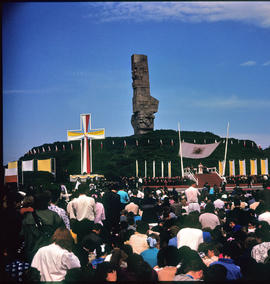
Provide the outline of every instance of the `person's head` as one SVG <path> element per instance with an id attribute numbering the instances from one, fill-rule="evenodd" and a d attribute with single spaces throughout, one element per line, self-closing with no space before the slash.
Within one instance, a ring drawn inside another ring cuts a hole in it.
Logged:
<path id="1" fill-rule="evenodd" d="M 215 209 L 215 207 L 213 203 L 212 202 L 208 202 L 205 207 L 205 213 L 214 213 Z"/>
<path id="2" fill-rule="evenodd" d="M 46 188 L 51 194 L 51 202 L 53 203 L 55 203 L 59 200 L 61 192 L 61 188 L 55 184 L 51 184 L 46 187 Z"/>
<path id="3" fill-rule="evenodd" d="M 78 190 L 79 194 L 87 194 L 85 193 L 89 192 L 89 188 L 86 183 L 82 183 L 78 186 Z"/>
<path id="4" fill-rule="evenodd" d="M 160 249 L 157 255 L 157 259 L 158 265 L 159 267 L 172 266 L 177 266 L 179 263 L 180 258 L 178 249 L 174 246 L 167 246 Z"/>
<path id="5" fill-rule="evenodd" d="M 195 278 L 193 279 L 202 279 L 203 275 L 203 271 L 204 271 L 206 267 L 201 258 L 197 252 L 197 251 L 192 250 L 188 252 L 188 257 L 184 258 L 181 265 L 181 269 L 182 273 L 187 274 L 193 274 L 191 275 Z"/>
<path id="6" fill-rule="evenodd" d="M 95 281 L 112 282 L 113 282 L 117 281 L 117 277 L 116 268 L 112 263 L 108 262 L 103 262 L 98 264 L 96 269 L 95 276 Z"/>
<path id="7" fill-rule="evenodd" d="M 143 221 L 137 221 L 136 224 L 137 225 L 136 230 L 137 232 L 142 234 L 146 234 L 149 229 L 149 227 L 148 223 L 147 223 Z"/>
<path id="8" fill-rule="evenodd" d="M 224 243 L 222 249 L 221 247 L 221 251 L 223 255 L 223 257 L 228 257 L 235 260 L 236 259 L 238 258 L 241 253 L 241 250 L 238 243 L 235 241 L 226 241 L 228 242 Z"/>
<path id="9" fill-rule="evenodd" d="M 208 282 L 209 281 L 213 282 L 216 281 L 226 281 L 227 271 L 226 267 L 220 264 L 213 264 L 207 268 L 206 272 L 204 275 L 204 281 Z"/>
<path id="10" fill-rule="evenodd" d="M 34 208 L 38 210 L 43 210 L 48 209 L 48 207 L 51 197 L 51 195 L 49 191 L 38 192 L 34 197 Z"/>
<path id="11" fill-rule="evenodd" d="M 34 197 L 32 195 L 28 195 L 24 197 L 23 202 L 23 207 L 33 207 L 34 203 Z"/>
<path id="12" fill-rule="evenodd" d="M 73 239 L 69 230 L 63 227 L 60 227 L 56 229 L 52 237 L 52 242 L 53 242 L 61 247 L 61 248 L 66 249 L 71 252 L 73 244 Z"/>

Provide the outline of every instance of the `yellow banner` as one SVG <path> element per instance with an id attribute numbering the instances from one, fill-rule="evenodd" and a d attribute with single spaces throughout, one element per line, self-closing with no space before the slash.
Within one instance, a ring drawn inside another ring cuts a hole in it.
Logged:
<path id="1" fill-rule="evenodd" d="M 251 170 L 250 174 L 253 175 L 257 175 L 257 165 L 256 160 L 250 160 L 250 166 Z"/>
<path id="2" fill-rule="evenodd" d="M 89 135 L 104 135 L 105 131 L 104 133 L 104 130 L 99 130 L 101 131 L 92 131 L 86 133 Z"/>
<path id="3" fill-rule="evenodd" d="M 219 161 L 219 175 L 222 176 L 223 176 L 223 162 L 221 161 Z"/>
<path id="4" fill-rule="evenodd" d="M 68 136 L 75 136 L 75 137 L 83 135 L 83 133 L 76 132 L 68 131 Z"/>
<path id="5" fill-rule="evenodd" d="M 261 161 L 261 175 L 268 175 L 268 159 L 263 159 L 265 160 L 261 159 L 260 163 Z"/>
<path id="6" fill-rule="evenodd" d="M 8 169 L 10 169 L 17 168 L 18 164 L 18 162 L 16 161 L 14 162 L 9 162 L 8 165 Z"/>
<path id="7" fill-rule="evenodd" d="M 52 172 L 51 163 L 51 159 L 47 159 L 45 160 L 37 160 L 38 171 L 43 171 Z"/>
<path id="8" fill-rule="evenodd" d="M 229 174 L 230 176 L 234 176 L 235 175 L 234 172 L 234 161 L 229 161 Z"/>
<path id="9" fill-rule="evenodd" d="M 239 160 L 239 169 L 240 175 L 246 175 L 245 166 L 245 160 Z"/>

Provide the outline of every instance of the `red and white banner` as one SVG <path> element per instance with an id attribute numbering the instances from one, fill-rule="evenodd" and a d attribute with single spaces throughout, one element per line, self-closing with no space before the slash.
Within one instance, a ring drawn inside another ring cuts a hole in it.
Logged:
<path id="1" fill-rule="evenodd" d="M 9 168 L 5 169 L 5 183 L 9 183 L 16 182 L 17 184 L 18 180 L 18 162 L 16 161 L 14 162 L 12 162 L 8 163 L 8 167 Z"/>
<path id="2" fill-rule="evenodd" d="M 209 144 L 195 144 L 184 142 L 181 143 L 182 149 L 182 157 L 187 158 L 196 159 L 200 159 L 205 158 L 211 155 L 216 148 L 217 148 L 220 143 L 221 142 Z M 179 157 L 180 155 L 180 150 L 179 152 Z"/>

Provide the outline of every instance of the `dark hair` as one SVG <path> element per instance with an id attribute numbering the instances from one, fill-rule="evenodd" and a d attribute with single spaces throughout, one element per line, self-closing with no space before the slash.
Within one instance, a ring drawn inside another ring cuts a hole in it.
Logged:
<path id="1" fill-rule="evenodd" d="M 48 209 L 49 202 L 51 198 L 51 195 L 49 191 L 42 191 L 44 192 L 37 193 L 34 197 L 34 208 L 38 210 L 43 210 Z"/>
<path id="2" fill-rule="evenodd" d="M 137 232 L 141 233 L 142 234 L 147 234 L 145 233 L 149 230 L 149 226 L 148 223 L 145 222 L 140 220 L 141 221 L 137 221 L 136 223 L 137 227 L 136 228 Z"/>
<path id="3" fill-rule="evenodd" d="M 184 258 L 181 265 L 181 268 L 180 268 L 183 273 L 186 273 L 190 271 L 198 271 L 203 270 L 205 269 L 205 265 L 202 260 L 197 251 L 192 250 L 188 252 L 188 257 Z"/>
<path id="4" fill-rule="evenodd" d="M 56 229 L 52 237 L 52 242 L 53 242 L 60 246 L 60 247 L 69 251 L 72 251 L 72 248 L 74 243 L 73 239 L 69 230 L 63 227 L 60 227 Z"/>
<path id="5" fill-rule="evenodd" d="M 206 272 L 204 275 L 204 281 L 226 281 L 227 271 L 226 267 L 220 264 L 213 264 L 207 268 Z"/>
<path id="6" fill-rule="evenodd" d="M 157 255 L 157 259 L 158 265 L 159 267 L 172 266 L 177 266 L 180 261 L 179 253 L 178 249 L 174 246 L 167 246 L 160 249 Z"/>
<path id="7" fill-rule="evenodd" d="M 86 183 L 81 183 L 80 185 L 79 183 L 78 190 L 79 194 L 84 194 L 88 192 L 89 190 L 89 188 Z"/>
<path id="8" fill-rule="evenodd" d="M 99 263 L 97 266 L 95 274 L 95 281 L 101 281 L 105 282 L 108 275 L 108 273 L 110 273 L 117 269 L 115 267 L 112 263 L 108 262 L 101 262 L 103 263 Z"/>
<path id="9" fill-rule="evenodd" d="M 215 209 L 215 207 L 213 203 L 211 202 L 210 202 L 206 204 L 205 208 L 205 212 L 208 213 L 214 213 Z"/>

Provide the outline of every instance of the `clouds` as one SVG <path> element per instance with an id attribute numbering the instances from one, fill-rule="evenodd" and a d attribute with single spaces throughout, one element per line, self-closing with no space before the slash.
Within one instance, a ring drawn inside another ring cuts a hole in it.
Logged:
<path id="1" fill-rule="evenodd" d="M 257 65 L 257 62 L 253 60 L 249 60 L 249 61 L 244 62 L 240 64 L 240 66 L 249 67 Z M 266 66 L 270 66 L 270 61 L 267 61 L 261 64 L 259 65 Z"/>
<path id="2" fill-rule="evenodd" d="M 90 3 L 84 4 L 89 7 L 89 12 L 84 16 L 94 18 L 101 22 L 126 21 L 142 22 L 145 21 L 154 21 L 158 22 L 165 21 L 175 21 L 196 23 L 205 22 L 233 21 L 246 23 L 258 26 L 264 28 L 270 28 L 270 3 L 264 2 L 119 2 L 105 2 L 103 3 Z"/>
<path id="3" fill-rule="evenodd" d="M 234 95 L 226 97 L 208 97 L 207 100 L 203 100 L 197 99 L 192 102 L 192 105 L 195 106 L 202 108 L 207 108 L 207 109 L 211 108 L 222 109 L 248 109 L 252 108 L 254 111 L 254 109 L 258 109 L 269 108 L 270 106 L 270 100 L 266 100 L 250 99 L 240 98 Z"/>

